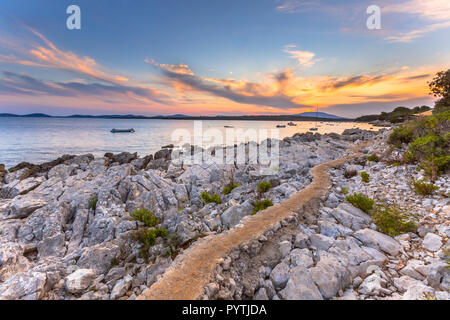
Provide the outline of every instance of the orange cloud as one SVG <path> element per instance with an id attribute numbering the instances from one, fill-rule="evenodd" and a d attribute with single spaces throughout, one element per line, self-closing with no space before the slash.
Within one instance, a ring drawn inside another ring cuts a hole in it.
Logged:
<path id="1" fill-rule="evenodd" d="M 89 57 L 80 57 L 73 52 L 61 50 L 43 35 L 34 29 L 27 27 L 28 30 L 40 40 L 40 45 L 34 41 L 25 41 L 17 39 L 10 41 L 5 40 L 1 42 L 15 53 L 8 55 L 0 55 L 0 62 L 23 65 L 66 70 L 72 72 L 80 74 L 99 80 L 115 84 L 129 81 L 129 79 L 121 75 L 116 75 L 106 71 L 93 59 Z M 25 56 L 19 59 L 18 55 Z M 13 41 L 14 45 L 9 46 Z M 19 42 L 22 45 L 18 46 Z"/>

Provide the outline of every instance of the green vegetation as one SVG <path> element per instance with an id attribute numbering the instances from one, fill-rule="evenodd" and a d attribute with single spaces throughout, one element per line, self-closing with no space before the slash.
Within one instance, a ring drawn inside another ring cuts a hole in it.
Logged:
<path id="1" fill-rule="evenodd" d="M 343 193 L 341 194 L 347 195 L 349 191 L 349 187 L 343 187 L 341 191 Z"/>
<path id="2" fill-rule="evenodd" d="M 431 82 L 429 84 L 430 90 L 432 94 L 436 97 L 441 98 L 435 103 L 435 107 L 432 114 L 436 114 L 448 111 L 450 111 L 450 69 L 438 72 Z"/>
<path id="3" fill-rule="evenodd" d="M 97 197 L 91 197 L 89 201 L 89 208 L 93 210 L 94 211 L 96 210 L 98 199 Z"/>
<path id="4" fill-rule="evenodd" d="M 226 195 L 230 194 L 232 190 L 233 190 L 238 187 L 239 187 L 239 184 L 233 183 L 225 186 L 224 186 L 223 190 L 223 194 Z"/>
<path id="5" fill-rule="evenodd" d="M 144 259 L 148 259 L 148 251 L 150 247 L 154 246 L 158 237 L 165 238 L 168 234 L 168 230 L 164 228 L 160 227 L 161 228 L 154 228 L 146 230 L 140 230 L 134 233 L 134 238 L 139 241 L 143 244 L 143 248 L 141 248 L 139 253 L 140 257 Z"/>
<path id="6" fill-rule="evenodd" d="M 425 196 L 427 195 L 431 195 L 434 191 L 438 190 L 439 188 L 432 183 L 428 183 L 416 180 L 416 181 L 413 182 L 414 188 L 414 190 L 417 194 Z"/>
<path id="7" fill-rule="evenodd" d="M 221 202 L 220 196 L 216 194 L 210 195 L 209 193 L 205 192 L 204 191 L 201 195 L 202 200 L 207 204 L 212 203 L 220 204 Z"/>
<path id="8" fill-rule="evenodd" d="M 394 130 L 390 137 L 388 142 L 399 149 L 403 143 L 409 143 L 408 151 L 405 152 L 403 156 L 405 163 L 418 163 L 420 168 L 424 170 L 427 176 L 434 181 L 438 176 L 447 172 L 450 168 L 450 110 L 442 113 L 437 114 L 406 123 Z"/>
<path id="9" fill-rule="evenodd" d="M 272 184 L 269 182 L 263 181 L 258 184 L 257 188 L 260 193 L 264 193 L 271 189 L 272 188 Z"/>
<path id="10" fill-rule="evenodd" d="M 414 132 L 412 127 L 408 126 L 401 126 L 399 127 L 394 129 L 390 136 L 389 135 L 388 143 L 395 146 L 395 147 L 400 148 L 404 142 L 405 143 L 407 144 L 413 141 L 414 137 Z"/>
<path id="11" fill-rule="evenodd" d="M 366 172 L 364 171 L 360 173 L 361 178 L 364 183 L 369 183 L 370 181 L 370 175 Z"/>
<path id="12" fill-rule="evenodd" d="M 377 155 L 373 154 L 375 155 L 369 155 L 367 158 L 368 161 L 373 162 L 379 162 L 380 160 L 380 159 Z"/>
<path id="13" fill-rule="evenodd" d="M 146 227 L 153 227 L 159 224 L 160 220 L 153 215 L 148 209 L 143 208 L 141 209 L 136 209 L 135 212 L 130 214 L 135 220 L 139 221 L 144 223 Z"/>
<path id="14" fill-rule="evenodd" d="M 393 123 L 400 123 L 412 118 L 413 115 L 425 112 L 431 110 L 431 108 L 427 106 L 418 106 L 411 109 L 404 107 L 399 107 L 395 109 L 391 112 L 383 112 L 379 115 L 368 115 L 357 118 L 356 121 L 366 122 L 375 121 L 373 120 L 387 121 Z"/>
<path id="15" fill-rule="evenodd" d="M 415 231 L 417 228 L 416 224 L 411 220 L 412 217 L 402 210 L 394 206 L 377 205 L 375 209 L 371 212 L 371 216 L 374 222 L 377 226 L 381 232 L 393 237 L 404 233 L 411 232 Z"/>
<path id="16" fill-rule="evenodd" d="M 272 200 L 266 199 L 255 203 L 254 206 L 254 208 L 252 214 L 253 215 L 257 214 L 258 212 L 266 209 L 269 207 L 273 206 L 273 204 Z"/>
<path id="17" fill-rule="evenodd" d="M 374 207 L 374 200 L 371 199 L 367 197 L 360 193 L 353 193 L 355 194 L 346 197 L 346 200 L 354 206 L 358 208 L 367 213 L 369 213 Z"/>

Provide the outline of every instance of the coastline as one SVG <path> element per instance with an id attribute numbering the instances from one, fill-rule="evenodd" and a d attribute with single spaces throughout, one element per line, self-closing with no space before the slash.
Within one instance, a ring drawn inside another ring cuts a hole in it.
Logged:
<path id="1" fill-rule="evenodd" d="M 385 152 L 387 131 L 372 132 L 352 128 L 342 134 L 297 134 L 280 142 L 280 166 L 275 176 L 260 176 L 255 165 L 225 166 L 175 166 L 170 160 L 170 148 L 142 158 L 130 153 L 107 154 L 102 159 L 91 156 L 68 156 L 43 165 L 23 164 L 1 177 L 0 222 L 0 298 L 5 299 L 135 299 L 152 286 L 158 287 L 161 279 L 192 249 L 207 244 L 208 237 L 225 236 L 241 223 L 261 219 L 280 208 L 298 209 L 289 206 L 295 194 L 314 187 L 313 176 L 317 165 L 349 156 L 348 149 L 364 141 L 378 141 L 372 146 L 363 148 L 363 153 L 352 164 L 330 171 L 332 184 L 330 196 L 322 198 L 320 208 L 313 206 L 312 215 L 300 219 L 292 218 L 277 224 L 266 234 L 257 238 L 258 246 L 242 245 L 220 260 L 200 299 L 305 299 L 297 292 L 315 292 L 314 299 L 344 298 L 347 289 L 356 278 L 368 278 L 367 268 L 396 257 L 384 252 L 384 242 L 359 236 L 363 232 L 375 232 L 376 226 L 353 207 L 342 203 L 343 197 L 338 191 L 344 183 L 357 186 L 362 183 L 354 177 L 351 181 L 342 178 L 342 172 L 353 166 L 365 164 L 357 170 L 372 170 L 373 164 L 367 163 L 367 154 Z M 147 208 L 159 220 L 155 227 L 167 229 L 168 237 L 157 237 L 142 258 L 143 245 L 139 240 L 139 232 L 149 230 L 144 223 L 133 218 L 131 214 L 139 208 Z M 389 289 L 391 295 L 378 291 L 368 294 L 351 293 L 353 298 L 386 298 L 403 291 Z M 257 201 L 264 198 L 273 201 L 274 206 L 251 216 Z M 220 195 L 219 203 L 205 203 L 201 192 Z M 339 274 L 328 274 L 326 262 L 336 266 L 336 258 L 342 265 Z M 334 289 L 327 292 L 314 274 L 322 274 Z M 273 187 L 262 195 L 258 190 L 258 183 L 268 180 Z M 342 245 L 353 248 L 345 258 L 336 253 Z M 404 240 L 382 238 L 396 249 Z M 439 228 L 430 230 L 441 234 L 449 231 L 448 221 Z M 231 181 L 239 185 L 224 195 L 222 190 Z M 432 293 L 445 298 L 440 281 Z M 442 267 L 442 256 L 427 262 Z M 435 275 L 447 276 L 444 269 L 436 267 Z M 237 266 L 245 264 L 252 272 L 247 274 Z M 309 278 L 310 288 L 301 289 L 301 284 Z M 270 265 L 262 265 L 261 251 Z M 440 212 L 448 211 L 448 205 L 440 205 Z M 344 263 L 350 259 L 359 261 L 356 265 Z M 347 221 L 359 221 L 358 228 Z M 443 182 L 449 188 L 448 174 Z M 341 216 L 333 216 L 334 209 L 339 211 Z M 377 171 L 391 170 L 387 165 Z M 334 277 L 345 281 L 330 282 Z M 252 260 L 261 264 L 252 266 Z M 410 280 L 411 287 L 418 284 Z M 329 257 L 322 261 L 322 254 Z"/>

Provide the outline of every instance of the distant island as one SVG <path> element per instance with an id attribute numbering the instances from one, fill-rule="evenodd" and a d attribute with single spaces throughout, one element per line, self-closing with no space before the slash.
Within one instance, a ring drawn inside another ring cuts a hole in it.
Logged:
<path id="1" fill-rule="evenodd" d="M 39 118 L 82 118 L 105 119 L 155 119 L 178 120 L 233 120 L 256 121 L 352 121 L 353 119 L 341 117 L 334 115 L 321 112 L 305 112 L 300 114 L 288 115 L 251 115 L 229 116 L 225 115 L 207 116 L 191 116 L 182 114 L 149 116 L 137 115 L 84 115 L 56 116 L 40 113 L 35 113 L 22 115 L 7 113 L 1 113 L 0 117 L 8 117 Z"/>

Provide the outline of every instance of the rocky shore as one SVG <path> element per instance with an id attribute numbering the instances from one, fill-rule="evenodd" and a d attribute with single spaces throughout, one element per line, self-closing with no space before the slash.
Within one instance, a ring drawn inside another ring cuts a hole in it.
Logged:
<path id="1" fill-rule="evenodd" d="M 311 167 L 352 154 L 349 149 L 363 141 L 370 141 L 364 153 L 383 155 L 388 148 L 385 144 L 388 131 L 384 129 L 377 133 L 352 129 L 341 134 L 298 134 L 280 141 L 280 164 L 273 176 L 261 176 L 257 165 L 196 165 L 176 164 L 170 160 L 173 146 L 167 146 L 155 154 L 140 158 L 135 154 L 106 154 L 104 158 L 95 158 L 91 155 L 66 156 L 42 165 L 23 163 L 7 171 L 0 165 L 0 299 L 134 299 L 152 286 L 179 255 L 206 235 L 225 232 L 239 224 L 243 218 L 254 213 L 255 205 L 261 198 L 258 183 L 269 182 L 271 187 L 263 195 L 274 204 L 281 203 L 311 184 Z M 203 298 L 218 299 L 448 299 L 450 279 L 445 252 L 450 234 L 449 201 L 450 182 L 447 174 L 435 183 L 443 192 L 427 197 L 418 196 L 410 187 L 410 177 L 418 178 L 422 173 L 413 166 L 394 166 L 381 162 L 369 162 L 365 156 L 343 166 L 329 171 L 333 182 L 329 196 L 309 221 L 293 219 L 272 230 L 268 236 L 260 239 L 258 247 L 235 250 L 218 265 L 212 281 L 206 288 Z M 419 217 L 417 232 L 412 232 L 393 238 L 378 231 L 370 216 L 346 202 L 343 189 L 350 193 L 359 192 L 386 202 L 395 202 Z M 135 236 L 147 226 L 132 214 L 145 207 L 158 220 L 154 227 L 167 229 L 167 236 L 155 238 L 155 243 L 147 247 Z M 369 184 L 362 182 L 359 174 L 351 177 L 346 171 L 367 171 L 371 177 Z M 220 201 L 207 203 L 202 195 L 206 193 L 220 196 Z M 223 188 L 231 184 L 235 187 L 223 195 Z"/>

